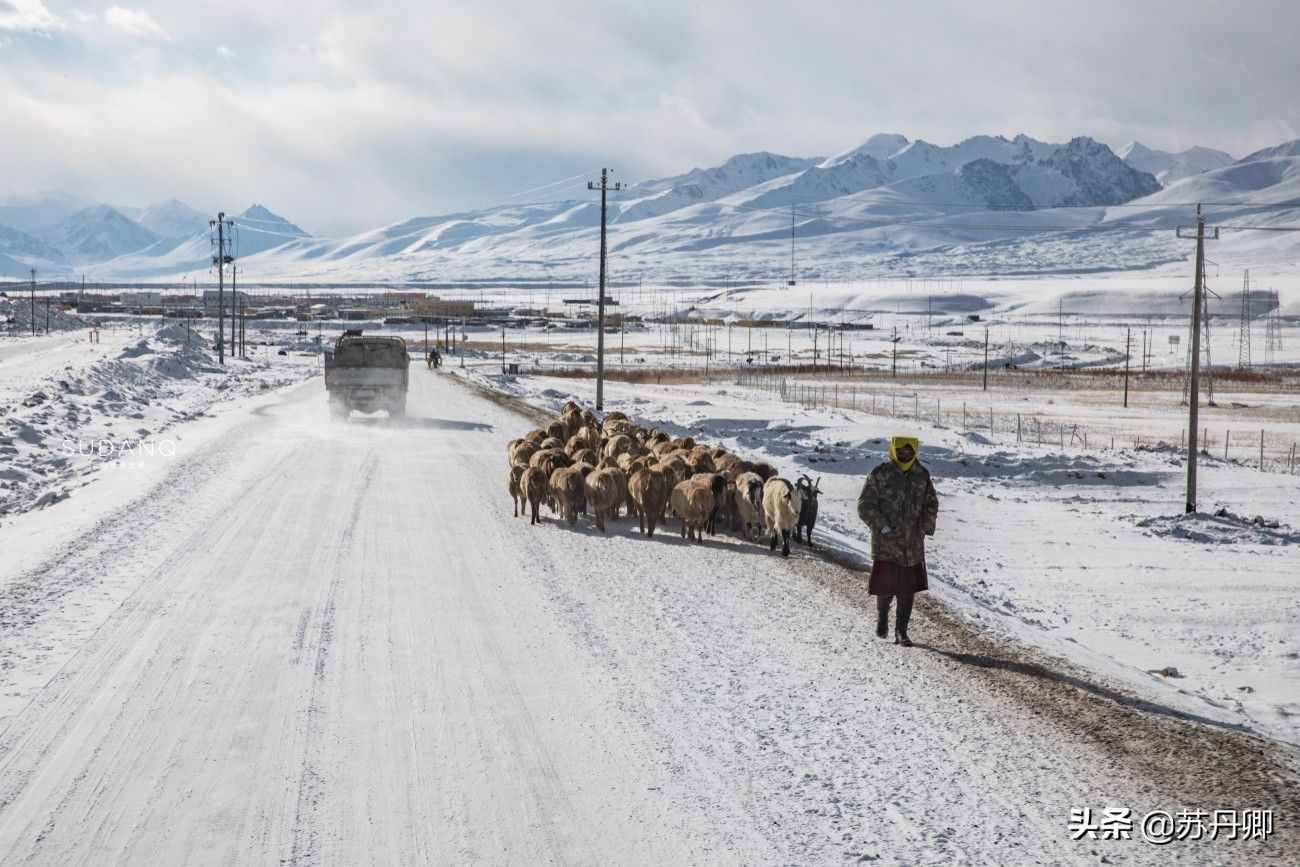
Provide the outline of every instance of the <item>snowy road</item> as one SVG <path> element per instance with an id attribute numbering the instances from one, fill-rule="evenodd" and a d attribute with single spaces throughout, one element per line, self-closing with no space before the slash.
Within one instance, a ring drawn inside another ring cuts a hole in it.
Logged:
<path id="1" fill-rule="evenodd" d="M 455 383 L 414 369 L 408 423 L 330 425 L 318 380 L 293 389 L 182 456 L 147 494 L 106 509 L 84 533 L 0 573 L 0 864 L 412 863 L 1098 863 L 1284 863 L 1296 840 L 1294 757 L 1230 733 L 1131 708 L 1034 668 L 1007 662 L 927 605 L 913 618 L 918 647 L 903 651 L 872 636 L 859 576 L 803 555 L 785 561 L 731 540 L 690 547 L 671 534 L 644 541 L 622 520 L 609 536 L 512 519 L 505 489 L 504 443 L 529 423 Z M 1152 844 L 1137 840 L 1071 842 L 1067 829 L 1070 807 L 1150 809 L 1272 807 L 1281 811 L 1272 841 Z M 34 684 L 17 675 L 23 670 L 49 672 Z"/>

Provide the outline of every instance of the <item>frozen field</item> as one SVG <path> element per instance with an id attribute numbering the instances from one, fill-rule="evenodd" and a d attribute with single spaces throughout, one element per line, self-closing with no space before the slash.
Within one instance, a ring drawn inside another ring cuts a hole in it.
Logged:
<path id="1" fill-rule="evenodd" d="M 931 552 L 939 597 L 983 627 L 1048 650 L 1105 674 L 1149 699 L 1300 745 L 1300 590 L 1295 563 L 1300 544 L 1300 476 L 1267 473 L 1212 457 L 1202 460 L 1199 514 L 1185 517 L 1183 459 L 1176 446 L 1084 448 L 1082 442 L 1016 442 L 1013 429 L 991 437 L 975 412 L 968 428 L 911 417 L 912 391 L 895 417 L 889 417 L 883 392 L 878 414 L 854 410 L 783 401 L 778 394 L 720 376 L 713 383 L 675 386 L 608 383 L 606 410 L 620 409 L 639 421 L 771 461 L 790 478 L 802 473 L 822 477 L 825 544 L 869 562 L 869 540 L 853 509 L 865 473 L 883 458 L 888 435 L 917 434 L 941 495 L 941 530 Z M 510 377 L 472 366 L 470 374 L 552 410 L 570 396 L 590 404 L 594 382 L 538 376 Z M 1132 422 L 1131 431 L 1176 426 L 1176 413 L 1150 410 Z M 1018 403 L 1003 392 L 998 413 Z"/>

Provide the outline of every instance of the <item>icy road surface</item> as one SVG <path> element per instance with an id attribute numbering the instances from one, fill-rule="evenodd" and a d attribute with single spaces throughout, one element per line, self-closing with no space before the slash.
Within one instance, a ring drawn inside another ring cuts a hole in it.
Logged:
<path id="1" fill-rule="evenodd" d="M 1193 724 L 1157 706 L 1138 709 L 1029 661 L 1010 660 L 928 604 L 917 610 L 910 651 L 875 639 L 860 575 L 798 553 L 788 561 L 728 538 L 690 546 L 670 532 L 645 541 L 622 519 L 609 535 L 512 518 L 505 486 L 504 443 L 532 425 L 448 378 L 415 368 L 407 422 L 329 424 L 320 381 L 232 409 L 225 423 L 197 422 L 182 454 L 135 491 L 121 480 L 118 500 L 91 493 L 0 526 L 13 551 L 0 574 L 0 864 L 363 864 L 367 863 L 802 864 L 1283 863 L 1296 844 L 1294 755 L 1222 728 Z M 1271 807 L 1280 811 L 1271 841 L 1177 842 L 1161 848 L 1136 839 L 1071 841 L 1068 826 L 1071 807 L 1151 809 Z"/>

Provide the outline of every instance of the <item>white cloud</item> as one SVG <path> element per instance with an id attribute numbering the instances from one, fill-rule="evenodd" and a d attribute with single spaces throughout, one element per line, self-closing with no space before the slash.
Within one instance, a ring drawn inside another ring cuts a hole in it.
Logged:
<path id="1" fill-rule="evenodd" d="M 47 33 L 64 27 L 62 22 L 48 10 L 43 0 L 0 0 L 0 31 Z"/>
<path id="2" fill-rule="evenodd" d="M 169 41 L 171 37 L 149 12 L 143 10 L 112 6 L 105 11 L 104 20 L 110 28 L 126 35 L 139 38 L 156 38 Z"/>
<path id="3" fill-rule="evenodd" d="M 625 181 L 680 172 L 760 148 L 802 156 L 840 152 L 883 130 L 947 145 L 975 133 L 1027 134 L 1052 141 L 1087 134 L 1117 146 L 1132 138 L 1169 151 L 1200 143 L 1239 155 L 1298 135 L 1300 58 L 1293 45 L 1300 9 L 1294 0 L 1253 0 L 1264 12 L 1249 17 L 1212 4 L 1200 16 L 1177 18 L 1177 0 L 1098 0 L 1116 14 L 1070 17 L 1033 0 L 888 1 L 824 0 L 797 16 L 776 0 L 665 0 L 637 7 L 592 0 L 537 5 L 495 0 L 443 4 L 431 15 L 427 0 L 359 4 L 352 0 L 128 0 L 86 23 L 69 8 L 104 9 L 88 0 L 54 6 L 77 38 L 33 40 L 18 32 L 0 54 L 0 117 L 30 134 L 0 138 L 1 189 L 62 187 L 112 202 L 176 197 L 228 207 L 258 199 L 317 229 L 327 214 L 354 230 L 418 214 L 475 207 L 593 166 L 610 164 Z M 57 23 L 43 5 L 23 0 L 24 19 Z M 1206 46 L 1193 64 L 1179 50 L 1185 40 Z M 17 18 L 19 3 L 0 0 L 0 20 Z M 1162 38 L 1171 19 L 1184 22 L 1181 40 Z M 121 33 L 144 38 L 123 52 Z"/>

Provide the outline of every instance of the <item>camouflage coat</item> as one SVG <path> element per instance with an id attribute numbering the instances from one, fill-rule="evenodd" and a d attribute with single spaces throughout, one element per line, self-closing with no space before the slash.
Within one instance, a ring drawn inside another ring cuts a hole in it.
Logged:
<path id="1" fill-rule="evenodd" d="M 858 516 L 871 530 L 873 559 L 911 567 L 924 563 L 924 535 L 934 535 L 938 510 L 937 496 L 928 471 L 918 461 L 906 473 L 888 459 L 873 469 L 867 478 L 858 499 Z"/>

